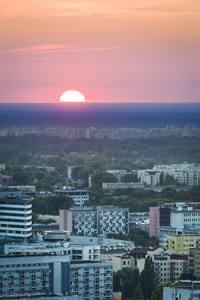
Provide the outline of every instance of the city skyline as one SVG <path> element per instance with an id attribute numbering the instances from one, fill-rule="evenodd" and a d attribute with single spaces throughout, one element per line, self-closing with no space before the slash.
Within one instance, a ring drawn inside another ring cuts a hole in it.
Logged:
<path id="1" fill-rule="evenodd" d="M 62 92 L 73 89 L 79 91 L 85 96 L 87 102 L 98 103 L 165 103 L 200 102 L 200 72 L 198 65 L 200 46 L 200 5 L 199 0 L 163 0 L 123 1 L 81 1 L 44 1 L 20 0 L 14 3 L 5 0 L 1 0 L 0 25 L 1 44 L 0 49 L 1 70 L 0 75 L 0 103 L 58 103 Z"/>

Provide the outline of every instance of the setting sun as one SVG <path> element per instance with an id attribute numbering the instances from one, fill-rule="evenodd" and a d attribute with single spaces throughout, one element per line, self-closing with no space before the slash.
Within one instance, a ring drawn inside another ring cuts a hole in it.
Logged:
<path id="1" fill-rule="evenodd" d="M 61 95 L 60 100 L 60 102 L 85 102 L 85 98 L 82 93 L 78 92 L 80 91 L 73 90 L 69 90 L 65 92 Z"/>

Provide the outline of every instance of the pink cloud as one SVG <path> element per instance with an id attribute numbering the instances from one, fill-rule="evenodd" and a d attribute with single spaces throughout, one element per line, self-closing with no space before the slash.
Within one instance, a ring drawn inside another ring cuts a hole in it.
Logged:
<path id="1" fill-rule="evenodd" d="M 77 46 L 67 45 L 40 45 L 38 46 L 37 46 L 21 48 L 14 49 L 2 51 L 1 53 L 5 53 L 9 54 L 10 53 L 29 54 L 44 54 L 48 53 L 67 52 L 74 52 L 93 51 L 99 51 L 112 50 L 121 48 L 123 48 L 119 46 L 101 47 L 96 47 L 78 48 Z"/>
<path id="2" fill-rule="evenodd" d="M 0 52 L 3 53 L 22 53 L 27 52 L 25 53 L 40 52 L 42 51 L 53 50 L 51 51 L 62 48 L 66 48 L 73 47 L 72 45 L 60 45 L 51 44 L 47 45 L 40 45 L 29 47 L 20 48 L 7 50 Z"/>

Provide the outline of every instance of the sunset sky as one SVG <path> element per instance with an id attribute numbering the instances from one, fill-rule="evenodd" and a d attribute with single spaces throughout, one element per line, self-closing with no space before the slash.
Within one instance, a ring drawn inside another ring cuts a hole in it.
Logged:
<path id="1" fill-rule="evenodd" d="M 86 0 L 0 0 L 0 103 L 48 103 L 59 102 L 60 95 L 65 91 L 73 89 L 82 92 L 86 99 L 91 102 L 133 103 L 138 102 L 200 102 L 200 0 Z"/>

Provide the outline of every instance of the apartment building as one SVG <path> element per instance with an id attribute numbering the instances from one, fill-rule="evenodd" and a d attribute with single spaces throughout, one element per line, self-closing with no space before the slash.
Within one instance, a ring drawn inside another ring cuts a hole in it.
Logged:
<path id="1" fill-rule="evenodd" d="M 111 233 L 119 233 L 121 232 L 125 234 L 129 233 L 129 209 L 125 208 L 122 208 L 114 206 L 92 206 L 88 207 L 83 207 L 81 208 L 77 207 L 71 208 L 68 210 L 59 210 L 59 219 L 60 229 L 69 230 L 73 232 L 78 235 L 94 236 Z"/>
<path id="2" fill-rule="evenodd" d="M 70 265 L 70 291 L 72 295 L 79 295 L 80 299 L 89 300 L 113 300 L 113 285 L 112 281 L 113 273 L 112 263 L 90 262 L 85 262 L 81 263 L 77 262 L 72 262 Z"/>
<path id="3" fill-rule="evenodd" d="M 69 257 L 70 261 L 77 261 L 75 260 L 82 261 L 100 261 L 100 246 L 98 245 L 82 245 L 82 246 L 77 243 L 73 242 L 59 242 L 55 243 L 41 243 L 33 244 L 35 243 L 27 244 L 5 244 L 4 247 L 4 254 L 7 255 L 18 255 L 22 253 L 25 255 L 40 255 L 38 254 L 49 255 L 47 254 L 55 255 L 59 254 L 60 255 L 66 255 Z"/>
<path id="4" fill-rule="evenodd" d="M 160 226 L 159 229 L 159 246 L 164 248 L 165 246 L 166 240 L 166 236 L 196 236 L 200 235 L 200 230 L 187 228 L 176 228 L 168 226 Z"/>
<path id="5" fill-rule="evenodd" d="M 166 249 L 172 249 L 179 253 L 189 254 L 189 250 L 192 248 L 196 248 L 199 246 L 200 242 L 200 236 L 189 236 L 181 235 L 183 236 L 177 235 L 167 235 L 165 241 L 165 245 Z"/>
<path id="6" fill-rule="evenodd" d="M 69 278 L 69 257 L 62 255 L 38 255 L 20 255 L 4 256 L 0 256 L 0 299 L 11 298 L 14 296 L 21 298 L 25 296 L 35 295 L 40 296 L 48 294 L 64 294 L 69 293 L 69 281 L 65 279 Z"/>
<path id="7" fill-rule="evenodd" d="M 197 279 L 198 280 L 200 280 L 200 248 L 194 248 L 189 250 L 189 273 L 193 274 Z"/>
<path id="8" fill-rule="evenodd" d="M 93 300 L 108 299 L 112 299 L 113 286 L 112 279 L 113 272 L 111 263 L 104 262 L 100 262 L 100 245 L 80 245 L 74 241 L 69 242 L 30 244 L 9 244 L 4 246 L 4 255 L 0 257 L 0 299 L 15 297 L 19 299 L 25 297 L 40 297 L 52 294 L 78 296 L 78 299 Z"/>
<path id="9" fill-rule="evenodd" d="M 22 240 L 26 240 L 31 237 L 32 233 L 32 199 L 26 197 L 26 198 L 22 197 L 21 192 L 12 191 L 8 191 L 2 190 L 4 191 L 0 191 L 0 236 L 3 237 L 18 239 Z"/>
<path id="10" fill-rule="evenodd" d="M 183 274 L 187 274 L 189 269 L 188 259 L 188 255 L 172 254 L 168 254 L 170 255 L 160 255 L 156 256 L 156 254 L 153 259 L 154 263 L 155 281 L 156 284 L 164 284 L 168 282 L 172 282 L 173 283 L 178 280 L 181 275 Z"/>
<path id="11" fill-rule="evenodd" d="M 200 177 L 200 166 L 197 164 L 174 164 L 170 165 L 156 165 L 152 168 L 155 170 L 158 170 L 163 172 L 165 175 L 168 174 L 172 176 L 180 183 L 182 183 L 191 186 L 198 185 Z"/>
<path id="12" fill-rule="evenodd" d="M 146 171 L 141 171 L 141 183 L 143 183 L 147 185 L 156 186 L 154 185 L 160 184 L 160 174 L 161 172 L 157 170 L 144 170 Z"/>

